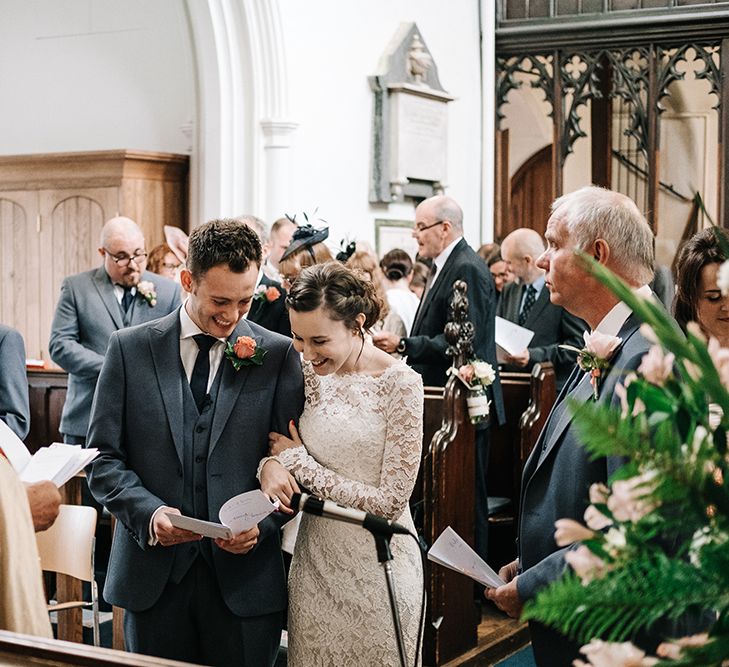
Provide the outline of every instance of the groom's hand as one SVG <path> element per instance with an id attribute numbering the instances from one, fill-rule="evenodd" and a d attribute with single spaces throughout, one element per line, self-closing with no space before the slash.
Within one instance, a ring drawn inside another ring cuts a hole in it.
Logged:
<path id="1" fill-rule="evenodd" d="M 247 531 L 234 536 L 229 540 L 215 539 L 215 542 L 218 547 L 233 554 L 240 555 L 246 554 L 256 545 L 258 537 L 260 533 L 258 526 L 255 526 Z"/>
<path id="2" fill-rule="evenodd" d="M 172 546 L 183 543 L 202 540 L 202 536 L 198 534 L 182 529 L 174 527 L 167 516 L 167 513 L 181 515 L 180 509 L 165 507 L 161 507 L 154 515 L 152 522 L 153 531 L 160 545 L 165 546 Z"/>

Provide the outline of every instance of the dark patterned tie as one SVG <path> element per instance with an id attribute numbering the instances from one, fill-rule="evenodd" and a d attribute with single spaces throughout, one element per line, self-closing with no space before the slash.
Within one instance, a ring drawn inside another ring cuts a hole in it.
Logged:
<path id="1" fill-rule="evenodd" d="M 134 295 L 132 293 L 132 288 L 124 286 L 124 292 L 121 303 L 123 311 L 127 313 L 134 299 Z"/>
<path id="2" fill-rule="evenodd" d="M 190 385 L 193 396 L 199 412 L 203 412 L 202 411 L 207 393 L 207 387 L 210 370 L 210 364 L 209 353 L 212 346 L 218 339 L 205 334 L 198 334 L 193 337 L 199 349 L 193 370 L 190 380 Z"/>
<path id="3" fill-rule="evenodd" d="M 526 295 L 524 301 L 518 320 L 518 325 L 523 326 L 529 314 L 529 313 L 535 302 L 536 289 L 531 285 L 526 285 Z"/>

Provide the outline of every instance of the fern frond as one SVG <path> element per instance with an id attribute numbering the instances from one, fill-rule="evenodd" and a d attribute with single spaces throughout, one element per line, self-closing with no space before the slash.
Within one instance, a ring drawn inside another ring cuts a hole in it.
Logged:
<path id="1" fill-rule="evenodd" d="M 677 618 L 690 609 L 725 609 L 729 603 L 729 590 L 722 578 L 694 567 L 687 562 L 669 559 L 664 554 L 656 553 L 649 557 L 642 557 L 610 572 L 607 577 L 593 581 L 586 586 L 571 572 L 539 593 L 526 607 L 523 618 L 542 622 L 579 641 L 586 642 L 593 638 L 600 638 L 610 641 L 625 641 L 641 629 L 649 627 L 662 618 Z"/>

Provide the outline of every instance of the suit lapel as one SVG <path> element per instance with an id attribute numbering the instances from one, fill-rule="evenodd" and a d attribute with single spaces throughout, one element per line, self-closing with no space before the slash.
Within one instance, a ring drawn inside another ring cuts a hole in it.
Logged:
<path id="1" fill-rule="evenodd" d="M 442 269 L 436 276 L 435 284 L 431 288 L 426 296 L 425 300 L 421 303 L 412 328 L 413 335 L 417 334 L 418 329 L 426 315 L 434 299 L 435 295 L 440 293 L 444 289 L 449 290 L 452 286 L 452 281 L 449 276 L 457 262 L 457 258 L 466 240 L 462 238 L 453 249 Z"/>
<path id="2" fill-rule="evenodd" d="M 179 309 L 158 321 L 155 325 L 149 329 L 150 345 L 158 383 L 162 397 L 175 448 L 181 461 L 183 460 L 184 435 L 183 430 L 184 421 L 183 406 L 183 387 L 182 383 L 185 379 L 184 375 L 180 370 L 181 366 L 180 351 L 180 332 Z"/>
<path id="3" fill-rule="evenodd" d="M 94 284 L 104 305 L 109 313 L 117 329 L 124 328 L 121 309 L 115 294 L 113 285 L 102 265 L 98 268 L 93 277 Z"/>
<path id="4" fill-rule="evenodd" d="M 565 408 L 559 416 L 554 428 L 550 431 L 544 452 L 532 452 L 532 456 L 536 453 L 536 466 L 531 460 L 527 462 L 533 464 L 533 470 L 530 474 L 530 477 L 548 457 L 550 452 L 560 440 L 563 433 L 571 422 L 572 414 L 569 408 L 565 404 Z M 617 363 L 623 348 L 630 337 L 639 329 L 640 323 L 635 315 L 631 314 L 618 332 L 618 337 L 622 339 L 620 344 L 615 351 L 612 358 L 611 368 Z M 583 404 L 593 397 L 593 388 L 589 380 L 589 374 L 583 371 L 579 371 L 583 376 L 575 387 L 568 393 L 568 398 Z M 602 400 L 602 392 L 597 399 Z M 546 425 L 543 434 L 546 436 Z M 607 383 L 607 375 L 603 382 Z"/>
<path id="5" fill-rule="evenodd" d="M 221 379 L 217 397 L 211 431 L 209 454 L 213 451 L 238 400 L 239 395 L 248 378 L 251 371 L 251 366 L 243 366 L 237 372 L 227 357 L 223 356 L 222 360 Z M 241 320 L 232 335 L 228 338 L 228 342 L 233 343 L 241 336 L 248 336 L 253 337 L 259 346 L 262 342 L 259 336 L 254 335 L 253 331 L 246 320 Z"/>
<path id="6" fill-rule="evenodd" d="M 524 324 L 525 328 L 532 329 L 534 324 L 539 318 L 543 310 L 546 308 L 550 301 L 549 291 L 545 284 L 541 290 L 537 299 L 530 311 Z"/>

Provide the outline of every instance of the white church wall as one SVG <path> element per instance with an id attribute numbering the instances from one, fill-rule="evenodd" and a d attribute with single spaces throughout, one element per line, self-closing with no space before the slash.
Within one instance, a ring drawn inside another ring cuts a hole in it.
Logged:
<path id="1" fill-rule="evenodd" d="M 178 0 L 126 0 L 122 3 L 108 0 L 3 0 L 0 4 L 0 78 L 4 83 L 3 102 L 0 106 L 0 155 L 128 148 L 184 153 L 190 149 L 190 139 L 181 128 L 194 118 L 194 76 L 189 34 L 183 3 Z"/>

